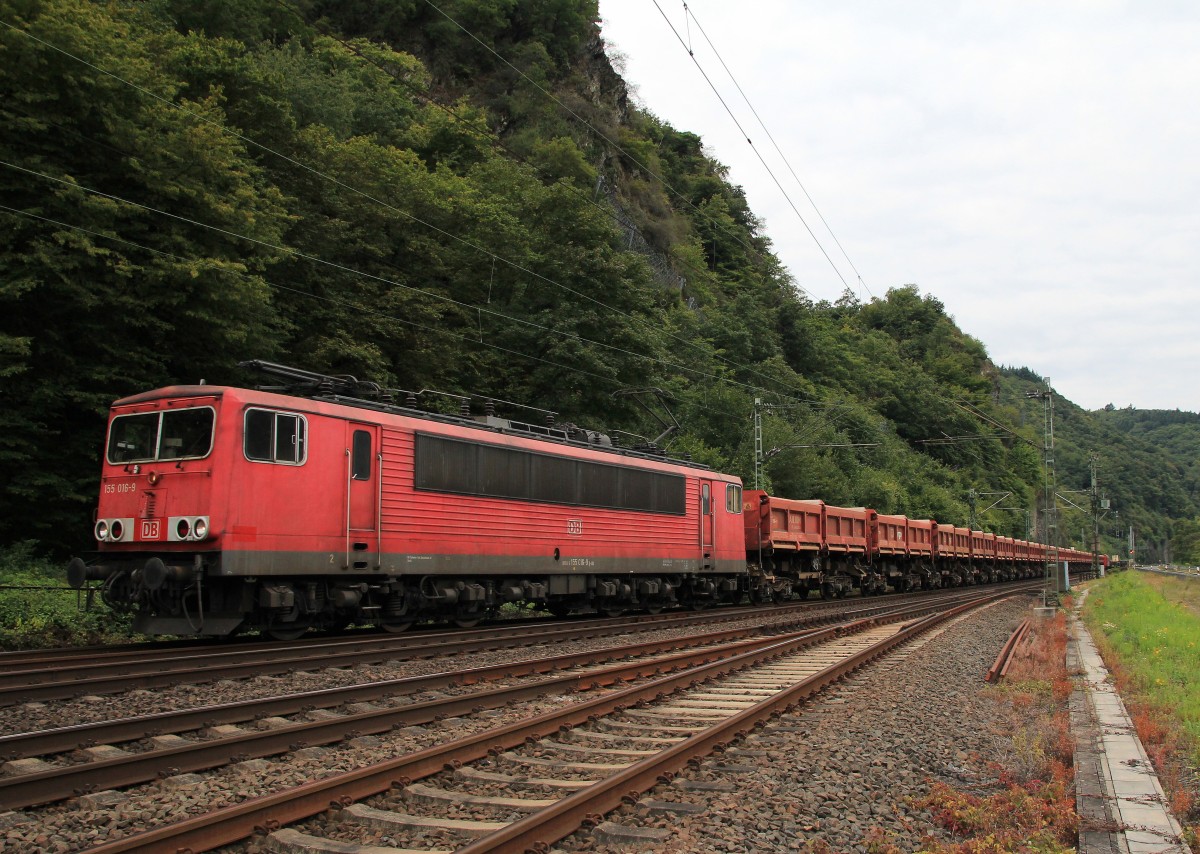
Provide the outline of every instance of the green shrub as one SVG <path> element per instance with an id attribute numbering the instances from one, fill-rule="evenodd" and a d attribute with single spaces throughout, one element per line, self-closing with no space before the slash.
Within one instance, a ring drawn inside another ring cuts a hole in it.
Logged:
<path id="1" fill-rule="evenodd" d="M 81 645 L 127 641 L 131 638 L 130 618 L 112 613 L 97 600 L 90 610 L 82 610 L 83 594 L 67 587 L 65 567 L 35 554 L 34 543 L 24 542 L 0 550 L 0 649 L 6 650 Z"/>

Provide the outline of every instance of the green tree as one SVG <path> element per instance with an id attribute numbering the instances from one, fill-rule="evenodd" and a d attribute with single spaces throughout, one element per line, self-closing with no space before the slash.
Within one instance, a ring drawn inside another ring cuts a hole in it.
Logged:
<path id="1" fill-rule="evenodd" d="M 35 538 L 60 546 L 85 541 L 107 405 L 113 399 L 150 386 L 227 371 L 245 354 L 271 352 L 278 335 L 269 291 L 260 274 L 275 256 L 264 244 L 279 241 L 285 214 L 280 194 L 267 184 L 239 140 L 222 132 L 224 117 L 220 98 L 182 99 L 178 82 L 159 73 L 163 58 L 181 45 L 178 37 L 147 26 L 136 10 L 65 0 L 43 3 L 1 3 L 3 19 L 14 25 L 0 32 L 4 71 L 0 77 L 0 172 L 9 226 L 0 235 L 0 342 L 7 357 L 0 420 L 0 477 L 7 485 L 0 506 L 0 539 Z M 235 233 L 263 242 L 249 244 Z"/>

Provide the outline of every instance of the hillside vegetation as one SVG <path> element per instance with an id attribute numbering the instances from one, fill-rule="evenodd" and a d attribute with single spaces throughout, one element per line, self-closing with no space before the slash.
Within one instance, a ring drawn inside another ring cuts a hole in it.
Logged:
<path id="1" fill-rule="evenodd" d="M 696 136 L 633 104 L 605 54 L 593 0 L 378 0 L 353 2 L 222 0 L 98 4 L 77 0 L 0 0 L 0 265 L 0 544 L 31 540 L 56 555 L 88 547 L 106 408 L 115 397 L 175 382 L 255 383 L 235 366 L 241 359 L 264 358 L 406 388 L 465 392 L 555 410 L 560 420 L 650 437 L 661 430 L 628 389 L 661 388 L 682 429 L 669 448 L 753 481 L 752 411 L 756 397 L 764 402 L 765 484 L 780 494 L 967 523 L 972 493 L 1012 493 L 976 521 L 1000 533 L 1023 536 L 1041 481 L 1041 403 L 1024 397 L 1040 380 L 1031 370 L 994 367 L 981 343 L 959 331 L 938 298 L 907 285 L 871 301 L 813 302 L 782 267 L 744 197 Z M 1103 485 L 1121 516 L 1103 523 L 1112 534 L 1132 520 L 1146 543 L 1164 540 L 1197 514 L 1196 469 L 1176 461 L 1200 442 L 1196 421 L 1172 439 L 1120 421 L 1125 413 L 1089 414 L 1061 400 L 1056 402 L 1060 488 L 1087 487 L 1089 453 L 1099 454 Z M 1065 515 L 1063 542 L 1078 545 L 1085 521 Z"/>

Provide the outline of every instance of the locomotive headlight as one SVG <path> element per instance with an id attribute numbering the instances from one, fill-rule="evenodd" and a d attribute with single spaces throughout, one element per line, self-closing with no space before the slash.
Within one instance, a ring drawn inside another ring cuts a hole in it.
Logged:
<path id="1" fill-rule="evenodd" d="M 103 541 L 107 539 L 109 532 L 109 524 L 107 520 L 101 519 L 95 524 L 95 538 L 100 541 Z"/>
<path id="2" fill-rule="evenodd" d="M 194 536 L 195 539 L 200 540 L 204 539 L 207 535 L 208 531 L 208 520 L 204 517 L 198 517 L 195 521 L 193 528 Z"/>
<path id="3" fill-rule="evenodd" d="M 191 529 L 190 522 L 186 519 L 181 519 L 177 522 L 176 529 L 176 533 L 179 539 L 182 540 L 188 539 Z"/>
<path id="4" fill-rule="evenodd" d="M 109 528 L 109 532 L 113 540 L 118 541 L 122 539 L 124 532 L 121 520 L 113 520 Z"/>

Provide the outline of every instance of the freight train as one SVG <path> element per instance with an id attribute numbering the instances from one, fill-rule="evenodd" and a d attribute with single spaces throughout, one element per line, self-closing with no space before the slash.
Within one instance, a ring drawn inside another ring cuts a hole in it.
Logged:
<path id="1" fill-rule="evenodd" d="M 369 624 L 400 632 L 419 619 L 473 625 L 506 603 L 528 604 L 561 615 L 582 609 L 613 615 L 626 610 L 779 600 L 815 592 L 827 597 L 980 583 L 1041 574 L 1046 547 L 935 522 L 744 491 L 740 479 L 647 446 L 621 447 L 608 436 L 566 424 L 532 425 L 485 414 L 431 412 L 376 386 L 262 362 L 250 363 L 281 381 L 270 388 L 192 385 L 166 387 L 118 400 L 111 406 L 94 529 L 98 549 L 92 560 L 72 559 L 67 575 L 74 588 L 95 587 L 108 607 L 134 614 L 134 629 L 145 634 L 225 636 L 252 629 L 291 639 L 310 629 Z M 1090 564 L 1090 554 L 1059 549 L 1058 560 Z"/>

